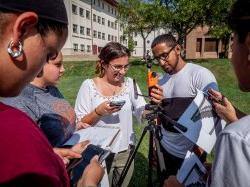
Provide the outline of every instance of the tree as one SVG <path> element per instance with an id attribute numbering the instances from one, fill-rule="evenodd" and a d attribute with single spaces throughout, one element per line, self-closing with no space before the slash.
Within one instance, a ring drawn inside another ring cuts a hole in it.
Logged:
<path id="1" fill-rule="evenodd" d="M 217 17 L 220 17 L 220 13 L 225 11 L 225 7 L 231 6 L 229 5 L 231 4 L 227 5 L 228 2 L 233 0 L 163 0 L 166 7 L 170 12 L 171 15 L 170 20 L 166 20 L 168 21 L 166 22 L 170 24 L 173 31 L 177 32 L 179 37 L 178 40 L 184 49 L 184 53 L 185 55 L 186 43 L 185 45 L 186 37 L 192 30 L 198 26 L 202 26 L 205 24 L 210 26 L 214 23 L 213 19 L 217 19 Z"/>
<path id="2" fill-rule="evenodd" d="M 213 8 L 212 13 L 214 15 L 213 18 L 207 20 L 207 24 L 211 27 L 210 28 L 209 34 L 213 36 L 218 39 L 222 40 L 222 41 L 225 46 L 225 52 L 224 57 L 228 57 L 229 53 L 229 47 L 232 31 L 228 26 L 228 17 L 230 9 L 234 1 L 235 0 L 220 0 L 220 2 L 217 6 Z"/>
<path id="3" fill-rule="evenodd" d="M 131 37 L 132 33 L 136 32 L 142 37 L 143 41 L 143 56 L 145 59 L 146 53 L 146 40 L 149 34 L 154 30 L 162 25 L 162 19 L 167 20 L 168 15 L 168 10 L 164 8 L 161 4 L 159 0 L 156 0 L 152 2 L 146 2 L 142 0 L 121 0 L 119 3 L 118 8 L 119 14 L 118 18 L 120 22 L 127 26 L 125 28 L 125 34 L 126 32 L 129 37 L 130 35 Z"/>

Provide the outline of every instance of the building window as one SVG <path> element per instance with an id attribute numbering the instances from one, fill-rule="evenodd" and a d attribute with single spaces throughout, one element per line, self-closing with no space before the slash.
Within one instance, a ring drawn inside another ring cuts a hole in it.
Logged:
<path id="1" fill-rule="evenodd" d="M 111 38 L 109 33 L 108 36 L 108 41 L 112 40 L 109 38 Z"/>
<path id="2" fill-rule="evenodd" d="M 111 41 L 114 41 L 114 37 L 115 36 L 111 35 Z"/>
<path id="3" fill-rule="evenodd" d="M 105 25 L 105 18 L 102 18 L 102 25 Z"/>
<path id="4" fill-rule="evenodd" d="M 98 32 L 98 39 L 101 39 L 101 32 Z"/>
<path id="5" fill-rule="evenodd" d="M 134 45 L 137 46 L 137 41 L 134 41 Z"/>
<path id="6" fill-rule="evenodd" d="M 84 52 L 85 50 L 85 45 L 83 44 L 80 45 L 81 49 L 81 52 Z"/>
<path id="7" fill-rule="evenodd" d="M 83 8 L 79 8 L 79 12 L 80 16 L 84 17 L 84 9 Z"/>
<path id="8" fill-rule="evenodd" d="M 97 38 L 97 31 L 95 29 L 93 32 L 93 37 L 96 38 Z"/>
<path id="9" fill-rule="evenodd" d="M 102 2 L 102 9 L 105 9 L 104 2 Z"/>
<path id="10" fill-rule="evenodd" d="M 91 52 L 91 48 L 90 45 L 87 45 L 87 52 Z"/>
<path id="11" fill-rule="evenodd" d="M 105 33 L 102 33 L 102 40 L 105 40 Z"/>
<path id="12" fill-rule="evenodd" d="M 117 23 L 115 21 L 114 27 L 115 25 L 115 30 L 117 30 Z"/>
<path id="13" fill-rule="evenodd" d="M 74 51 L 78 51 L 78 44 L 74 43 L 73 45 L 73 49 Z"/>
<path id="14" fill-rule="evenodd" d="M 110 21 L 108 19 L 108 27 L 110 27 Z"/>
<path id="15" fill-rule="evenodd" d="M 112 7 L 111 12 L 113 15 L 113 9 Z"/>
<path id="16" fill-rule="evenodd" d="M 202 42 L 202 38 L 197 38 L 196 43 L 196 52 L 201 52 Z"/>
<path id="17" fill-rule="evenodd" d="M 218 40 L 214 38 L 205 38 L 205 46 L 204 51 L 207 52 L 217 52 L 218 50 Z"/>
<path id="18" fill-rule="evenodd" d="M 108 4 L 108 12 L 110 12 L 110 6 Z"/>
<path id="19" fill-rule="evenodd" d="M 98 5 L 100 8 L 100 0 L 98 0 Z"/>
<path id="20" fill-rule="evenodd" d="M 79 33 L 77 31 L 77 27 L 79 27 L 75 24 L 73 24 L 73 33 Z"/>
<path id="21" fill-rule="evenodd" d="M 77 14 L 77 6 L 73 4 L 72 5 L 72 12 L 75 14 Z"/>
<path id="22" fill-rule="evenodd" d="M 90 19 L 90 11 L 86 10 L 86 18 L 89 19 Z"/>
<path id="23" fill-rule="evenodd" d="M 96 22 L 96 16 L 97 15 L 93 14 L 93 21 Z"/>
<path id="24" fill-rule="evenodd" d="M 115 35 L 115 42 L 117 42 L 117 37 Z"/>
<path id="25" fill-rule="evenodd" d="M 95 0 L 93 0 L 93 4 L 95 5 L 96 4 Z"/>
<path id="26" fill-rule="evenodd" d="M 111 22 L 111 28 L 114 28 L 114 22 Z"/>
<path id="27" fill-rule="evenodd" d="M 90 28 L 87 28 L 87 36 L 90 36 Z"/>
<path id="28" fill-rule="evenodd" d="M 102 17 L 98 16 L 98 23 L 101 24 L 101 18 Z"/>
<path id="29" fill-rule="evenodd" d="M 84 27 L 82 26 L 80 26 L 80 34 L 84 35 Z"/>
<path id="30" fill-rule="evenodd" d="M 117 11 L 115 9 L 115 17 L 117 15 Z"/>

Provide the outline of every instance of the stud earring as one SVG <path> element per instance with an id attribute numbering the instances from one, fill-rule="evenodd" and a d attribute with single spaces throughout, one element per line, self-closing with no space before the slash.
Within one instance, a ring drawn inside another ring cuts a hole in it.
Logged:
<path id="1" fill-rule="evenodd" d="M 16 58 L 22 55 L 23 53 L 23 47 L 20 41 L 18 42 L 18 46 L 15 46 L 14 42 L 12 41 L 10 41 L 8 46 L 7 51 L 12 58 Z"/>

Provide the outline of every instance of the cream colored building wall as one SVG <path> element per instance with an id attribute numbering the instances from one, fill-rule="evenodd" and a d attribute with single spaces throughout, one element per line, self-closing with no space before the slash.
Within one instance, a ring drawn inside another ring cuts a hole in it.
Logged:
<path id="1" fill-rule="evenodd" d="M 120 36 L 124 33 L 120 29 L 118 22 L 116 29 L 114 28 L 108 27 L 108 21 L 112 22 L 115 26 L 116 18 L 118 14 L 117 8 L 106 1 L 100 0 L 64 0 L 66 7 L 68 15 L 69 23 L 68 30 L 69 28 L 69 33 L 68 38 L 64 47 L 62 51 L 64 55 L 85 54 L 93 54 L 93 45 L 97 46 L 97 54 L 99 52 L 98 47 L 102 47 L 109 42 L 108 35 L 110 35 L 110 42 L 113 38 L 113 41 L 120 41 Z M 73 24 L 77 25 L 77 33 L 73 33 Z M 90 11 L 90 19 L 86 19 L 86 11 Z M 76 13 L 72 12 L 72 7 L 74 4 L 76 7 Z M 80 32 L 80 26 L 84 27 L 84 34 Z M 84 9 L 83 10 L 83 16 L 80 15 L 80 8 Z M 78 45 L 78 51 L 74 50 L 74 45 Z M 90 29 L 90 36 L 87 35 L 87 28 Z M 96 22 L 93 21 L 93 17 L 94 13 L 96 16 Z M 94 31 L 97 31 L 97 38 L 94 37 Z M 98 32 L 101 32 L 101 39 L 98 38 Z M 98 15 L 101 19 L 101 23 L 98 23 Z M 105 21 L 105 25 L 102 24 L 102 19 L 103 17 Z M 84 51 L 82 51 L 81 45 L 84 45 Z M 102 38 L 104 32 L 105 39 Z M 87 48 L 91 48 L 88 52 Z M 100 1 L 100 6 L 98 5 Z M 113 13 L 111 12 L 113 8 Z"/>

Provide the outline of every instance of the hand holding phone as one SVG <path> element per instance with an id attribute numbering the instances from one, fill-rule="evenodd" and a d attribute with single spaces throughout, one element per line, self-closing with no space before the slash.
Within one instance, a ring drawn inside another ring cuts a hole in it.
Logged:
<path id="1" fill-rule="evenodd" d="M 219 104 L 223 105 L 224 101 L 223 102 L 224 96 L 225 95 L 220 96 L 222 97 L 220 98 L 214 94 L 208 91 L 207 93 L 208 97 L 209 100 L 213 102 L 219 103 Z"/>
<path id="2" fill-rule="evenodd" d="M 119 101 L 112 101 L 108 104 L 112 107 L 114 106 L 117 107 L 121 107 L 127 102 L 125 100 L 121 100 Z"/>

